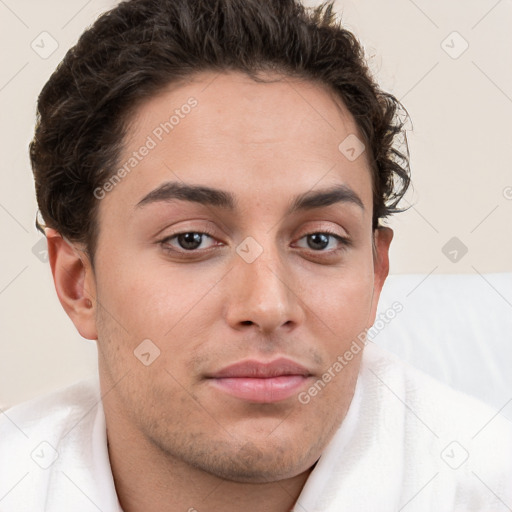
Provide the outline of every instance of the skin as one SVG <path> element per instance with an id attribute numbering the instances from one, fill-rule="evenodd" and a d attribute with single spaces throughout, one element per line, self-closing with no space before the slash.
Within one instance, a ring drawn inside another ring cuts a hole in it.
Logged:
<path id="1" fill-rule="evenodd" d="M 388 227 L 372 231 L 372 182 L 366 153 L 350 162 L 337 148 L 349 134 L 359 134 L 355 122 L 340 100 L 322 85 L 283 77 L 271 83 L 257 83 L 244 74 L 232 72 L 220 74 L 200 73 L 185 84 L 168 88 L 139 107 L 132 121 L 121 162 L 142 146 L 155 127 L 193 96 L 199 103 L 99 204 L 99 234 L 94 270 L 80 245 L 67 243 L 55 230 L 47 229 L 50 261 L 59 300 L 83 337 L 98 340 L 99 369 L 109 442 L 109 453 L 118 496 L 125 512 L 145 510 L 282 511 L 291 509 L 313 467 L 344 418 L 353 396 L 362 351 L 306 405 L 295 396 L 273 403 L 257 403 L 236 398 L 217 389 L 205 376 L 241 360 L 271 361 L 282 355 L 308 368 L 311 375 L 299 391 L 306 391 L 349 347 L 353 340 L 374 322 L 380 292 L 388 272 L 388 252 L 393 233 Z M 181 200 L 135 206 L 147 194 L 167 181 L 215 187 L 233 193 L 238 203 L 236 212 Z M 345 185 L 358 195 L 364 208 L 348 201 L 289 215 L 285 214 L 294 196 L 334 185 Z M 146 338 L 159 348 L 161 354 L 147 367 L 133 353 Z M 250 264 L 235 251 L 248 236 L 257 241 L 263 252 Z M 175 233 L 198 232 L 210 231 L 195 252 L 187 252 Z M 327 231 L 350 239 L 349 246 L 330 236 L 327 247 L 319 247 L 307 235 Z"/>

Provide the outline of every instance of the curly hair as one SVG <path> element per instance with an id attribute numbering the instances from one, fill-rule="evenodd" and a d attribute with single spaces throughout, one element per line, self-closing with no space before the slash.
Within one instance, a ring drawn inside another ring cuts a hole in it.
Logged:
<path id="1" fill-rule="evenodd" d="M 177 83 L 200 71 L 242 71 L 255 79 L 258 72 L 269 70 L 325 84 L 341 98 L 357 124 L 368 152 L 371 167 L 373 194 L 373 229 L 379 228 L 379 220 L 399 211 L 398 204 L 410 185 L 409 154 L 402 113 L 407 112 L 394 96 L 381 90 L 369 72 L 362 46 L 351 32 L 343 28 L 333 12 L 333 0 L 328 0 L 313 8 L 307 8 L 297 0 L 128 0 L 121 3 L 98 18 L 81 36 L 76 45 L 69 50 L 42 90 L 38 99 L 35 135 L 29 147 L 38 205 L 45 224 L 72 241 L 83 243 L 92 263 L 98 237 L 97 214 L 99 201 L 92 192 L 114 173 L 132 115 L 139 105 L 172 83 Z M 36 220 L 36 227 L 43 231 L 41 224 Z"/>

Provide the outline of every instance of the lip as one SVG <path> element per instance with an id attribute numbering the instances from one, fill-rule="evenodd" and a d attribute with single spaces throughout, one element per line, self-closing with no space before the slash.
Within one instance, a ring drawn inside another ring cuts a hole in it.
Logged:
<path id="1" fill-rule="evenodd" d="M 291 375 L 298 375 L 307 376 L 311 374 L 307 368 L 289 359 L 282 357 L 269 362 L 262 362 L 255 360 L 247 360 L 232 364 L 208 376 L 214 378 L 268 378 Z"/>
<path id="2" fill-rule="evenodd" d="M 286 358 L 280 358 L 270 362 L 262 362 L 254 360 L 243 361 L 226 367 L 208 376 L 210 384 L 215 388 L 239 399 L 259 403 L 271 403 L 284 400 L 296 394 L 301 387 L 308 381 L 312 374 L 307 368 Z"/>

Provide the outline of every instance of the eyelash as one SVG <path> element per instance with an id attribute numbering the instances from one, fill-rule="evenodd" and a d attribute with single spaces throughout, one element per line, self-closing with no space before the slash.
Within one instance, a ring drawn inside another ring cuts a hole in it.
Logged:
<path id="1" fill-rule="evenodd" d="M 206 229 L 199 231 L 194 231 L 192 230 L 182 231 L 166 237 L 159 242 L 163 250 L 168 253 L 180 256 L 195 255 L 208 252 L 216 247 L 215 246 L 207 249 L 180 250 L 173 248 L 169 245 L 169 241 L 174 239 L 181 235 L 190 233 L 202 235 L 206 235 L 214 240 L 215 238 L 214 234 Z M 318 254 L 335 255 L 348 249 L 352 245 L 352 241 L 349 238 L 345 237 L 326 229 L 327 230 L 313 231 L 305 234 L 298 239 L 300 240 L 314 234 L 321 234 L 328 235 L 335 239 L 340 243 L 340 247 L 330 251 L 309 249 L 310 252 Z"/>

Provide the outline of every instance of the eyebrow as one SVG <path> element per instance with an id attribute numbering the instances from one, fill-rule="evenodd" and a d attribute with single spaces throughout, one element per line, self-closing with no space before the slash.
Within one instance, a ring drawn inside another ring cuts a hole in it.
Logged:
<path id="1" fill-rule="evenodd" d="M 135 207 L 140 208 L 157 202 L 171 202 L 175 200 L 187 201 L 215 207 L 230 211 L 235 211 L 239 203 L 235 196 L 230 192 L 206 186 L 187 184 L 176 182 L 165 182 L 142 198 Z M 308 191 L 295 197 L 289 207 L 287 214 L 324 207 L 339 203 L 345 203 L 357 205 L 364 211 L 364 205 L 359 196 L 348 186 L 341 184 L 324 189 Z"/>

